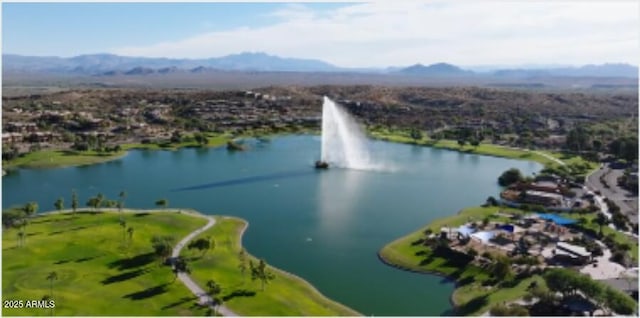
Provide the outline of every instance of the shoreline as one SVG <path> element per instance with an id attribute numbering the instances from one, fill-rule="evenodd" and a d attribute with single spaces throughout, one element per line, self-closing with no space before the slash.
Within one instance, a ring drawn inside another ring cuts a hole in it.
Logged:
<path id="1" fill-rule="evenodd" d="M 457 313 L 457 308 L 458 306 L 455 302 L 453 297 L 455 293 L 455 291 L 459 288 L 459 284 L 457 280 L 453 278 L 446 274 L 440 272 L 429 270 L 418 270 L 403 266 L 399 264 L 395 264 L 386 259 L 379 251 L 376 253 L 379 260 L 384 264 L 393 268 L 404 271 L 424 275 L 431 275 L 441 277 L 446 280 L 447 283 L 452 283 L 454 286 L 454 290 L 449 297 L 449 302 L 451 306 L 452 313 Z"/>
<path id="2" fill-rule="evenodd" d="M 288 276 L 293 279 L 305 285 L 311 289 L 315 293 L 319 296 L 327 300 L 333 304 L 347 311 L 356 314 L 353 316 L 365 316 L 359 312 L 351 308 L 328 297 L 322 293 L 312 284 L 303 278 L 285 270 L 275 267 L 271 265 L 267 265 L 272 269 L 277 272 L 283 275 Z M 234 218 L 242 221 L 244 224 L 239 234 L 239 242 L 242 249 L 244 249 L 244 245 L 242 243 L 245 231 L 246 231 L 249 225 L 249 221 L 233 216 L 219 216 L 225 218 Z"/>
<path id="3" fill-rule="evenodd" d="M 192 143 L 184 143 L 173 145 L 169 147 L 161 147 L 154 144 L 128 143 L 120 144 L 123 148 L 122 152 L 111 154 L 107 153 L 103 154 L 81 153 L 70 155 L 79 158 L 87 158 L 88 162 L 76 159 L 70 162 L 49 164 L 40 160 L 36 159 L 21 163 L 3 162 L 3 176 L 11 174 L 9 170 L 28 169 L 50 169 L 85 166 L 104 163 L 123 158 L 132 150 L 147 151 L 178 151 L 186 148 L 201 149 L 219 148 L 224 146 L 227 140 L 264 137 L 269 138 L 276 138 L 291 135 L 318 135 L 317 131 L 310 130 L 297 132 L 273 132 L 258 136 L 247 134 L 241 135 L 234 138 L 229 137 L 224 139 L 224 142 L 215 142 L 209 145 L 200 146 Z M 522 148 L 517 148 L 487 143 L 475 147 L 440 144 L 438 142 L 454 142 L 444 139 L 436 142 L 425 140 L 419 141 L 403 140 L 408 137 L 398 135 L 376 135 L 368 130 L 367 137 L 374 140 L 447 150 L 461 153 L 534 162 L 546 166 L 550 163 L 557 164 L 566 164 L 561 160 L 545 153 L 541 153 L 537 150 Z M 53 154 L 68 151 L 64 149 L 54 149 L 44 150 L 28 153 L 24 156 L 36 156 L 48 153 Z M 493 149 L 486 149 L 478 152 L 477 147 L 494 147 L 518 153 L 513 155 L 502 154 Z M 395 136 L 403 139 L 394 139 Z"/>
<path id="4" fill-rule="evenodd" d="M 104 208 L 99 210 L 94 211 L 83 209 L 78 210 L 74 213 L 126 213 L 130 214 L 145 213 L 172 213 L 183 214 L 194 217 L 206 219 L 210 217 L 225 219 L 224 218 L 236 219 L 240 221 L 244 224 L 238 235 L 238 240 L 242 249 L 245 249 L 242 243 L 245 232 L 250 224 L 247 220 L 235 216 L 227 215 L 213 215 L 205 214 L 197 210 L 188 208 L 184 209 L 177 208 L 159 209 L 123 209 L 120 211 L 116 208 Z M 267 265 L 274 271 L 282 275 L 287 276 L 299 283 L 307 287 L 314 293 L 321 298 L 349 313 L 353 316 L 363 316 L 361 313 L 351 308 L 328 297 L 322 293 L 312 284 L 303 278 L 287 271 L 273 266 L 274 265 Z M 73 209 L 65 209 L 61 210 L 49 210 L 36 213 L 33 217 L 40 217 L 49 215 L 74 214 Z M 251 252 L 247 251 L 248 255 L 252 256 Z"/>

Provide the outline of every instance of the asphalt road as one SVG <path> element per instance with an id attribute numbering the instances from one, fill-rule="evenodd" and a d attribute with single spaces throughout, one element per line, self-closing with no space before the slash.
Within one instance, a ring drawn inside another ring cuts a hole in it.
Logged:
<path id="1" fill-rule="evenodd" d="M 614 201 L 620 208 L 622 213 L 627 216 L 632 223 L 637 224 L 638 222 L 638 196 L 633 194 L 626 190 L 621 188 L 617 184 L 617 178 L 622 175 L 624 171 L 621 169 L 611 169 L 607 164 L 601 169 L 597 170 L 592 174 L 587 177 L 587 185 L 594 190 L 600 191 L 600 193 L 609 199 Z M 603 185 L 600 180 L 600 176 L 604 176 L 604 180 L 609 185 L 609 189 Z"/>

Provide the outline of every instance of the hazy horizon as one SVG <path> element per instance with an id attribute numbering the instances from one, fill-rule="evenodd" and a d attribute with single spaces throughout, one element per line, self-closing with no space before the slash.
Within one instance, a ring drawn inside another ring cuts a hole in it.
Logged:
<path id="1" fill-rule="evenodd" d="M 402 65 L 383 65 L 367 67 L 344 67 L 333 65 L 339 68 L 348 69 L 361 69 L 384 70 L 390 68 L 403 68 L 419 64 L 426 66 L 443 63 L 447 64 L 451 64 L 466 70 L 472 70 L 476 72 L 487 72 L 502 69 L 527 69 L 531 70 L 540 69 L 571 68 L 578 68 L 591 65 L 628 65 L 636 67 L 639 66 L 625 62 L 605 61 L 600 63 L 578 64 L 539 64 L 535 63 L 513 64 L 493 64 L 461 65 L 455 64 L 445 61 L 433 61 L 435 62 L 421 63 L 417 62 L 412 64 Z M 131 56 L 102 52 L 82 54 L 67 56 L 41 55 L 31 55 L 17 54 L 10 52 L 3 52 L 2 55 L 12 55 L 28 57 L 45 58 L 61 58 L 66 59 L 84 56 L 89 56 L 112 55 L 128 58 L 150 58 L 184 60 L 202 60 L 220 58 L 232 55 L 251 54 L 265 54 L 269 56 L 273 56 L 284 59 L 299 59 L 299 57 L 291 56 L 282 56 L 271 54 L 267 52 L 252 52 L 246 51 L 220 56 L 214 56 L 203 58 L 157 57 L 141 56 Z M 307 59 L 323 62 L 327 62 L 321 59 Z"/>

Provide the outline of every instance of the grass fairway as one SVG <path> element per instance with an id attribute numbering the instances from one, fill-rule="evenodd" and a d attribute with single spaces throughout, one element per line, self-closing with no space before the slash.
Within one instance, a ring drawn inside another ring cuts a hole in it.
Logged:
<path id="1" fill-rule="evenodd" d="M 439 140 L 435 140 L 424 137 L 418 140 L 412 139 L 407 132 L 402 131 L 374 130 L 368 133 L 374 138 L 394 142 L 413 144 L 457 151 L 473 154 L 485 155 L 501 157 L 522 160 L 528 160 L 537 162 L 547 166 L 551 166 L 558 165 L 558 162 L 552 158 L 559 160 L 567 164 L 580 163 L 584 163 L 588 164 L 592 167 L 597 167 L 597 163 L 590 162 L 586 161 L 579 156 L 569 155 L 548 151 L 534 151 L 526 149 L 513 148 L 487 143 L 482 143 L 477 146 L 473 146 L 468 144 L 461 146 L 454 140 L 449 140 L 445 139 Z"/>
<path id="2" fill-rule="evenodd" d="M 449 217 L 438 219 L 416 231 L 389 243 L 380 250 L 379 255 L 383 261 L 393 266 L 412 271 L 445 275 L 455 280 L 458 286 L 450 299 L 457 308 L 457 315 L 478 315 L 488 311 L 491 306 L 502 302 L 506 302 L 518 299 L 525 295 L 526 289 L 533 280 L 543 281 L 538 275 L 523 280 L 514 286 L 509 288 L 499 287 L 488 288 L 481 286 L 481 282 L 489 277 L 486 271 L 474 265 L 461 266 L 453 263 L 448 259 L 434 255 L 429 247 L 421 245 L 412 245 L 411 243 L 424 236 L 424 231 L 429 228 L 437 234 L 443 226 L 459 226 L 471 220 L 479 221 L 488 216 L 495 222 L 505 217 L 493 215 L 500 210 L 512 213 L 521 213 L 519 210 L 501 207 L 472 207 L 464 209 L 457 214 Z"/>
<path id="3" fill-rule="evenodd" d="M 113 153 L 101 153 L 93 151 L 86 151 L 82 152 L 66 150 L 43 150 L 29 153 L 10 161 L 2 161 L 3 168 L 52 168 L 68 166 L 85 165 L 100 163 L 118 158 L 126 154 L 126 151 L 122 151 Z"/>
<path id="4" fill-rule="evenodd" d="M 46 279 L 48 274 L 54 270 L 59 278 L 53 281 L 53 295 L 56 305 L 54 314 L 68 316 L 103 316 L 107 315 L 156 316 L 204 315 L 206 310 L 193 306 L 195 298 L 179 280 L 174 282 L 174 275 L 169 267 L 160 265 L 160 260 L 153 256 L 150 238 L 154 235 L 174 235 L 177 241 L 193 230 L 206 224 L 206 220 L 183 214 L 164 212 L 160 213 L 125 213 L 126 226 L 134 228 L 133 240 L 127 245 L 123 228 L 118 224 L 119 217 L 117 213 L 76 213 L 52 214 L 34 217 L 26 228 L 26 246 L 17 247 L 18 237 L 16 229 L 3 230 L 2 273 L 2 288 L 3 300 L 38 300 L 50 293 L 50 282 Z M 3 309 L 1 314 L 9 316 L 39 316 L 51 314 L 49 309 Z"/>
<path id="5" fill-rule="evenodd" d="M 229 133 L 218 134 L 214 133 L 206 133 L 205 136 L 207 139 L 207 144 L 201 145 L 194 140 L 192 136 L 186 136 L 188 141 L 184 141 L 179 143 L 168 143 L 161 145 L 154 143 L 133 143 L 125 144 L 121 145 L 122 149 L 127 150 L 135 149 L 152 150 L 177 150 L 188 147 L 195 148 L 218 147 L 226 144 L 228 141 L 233 139 Z"/>
<path id="6" fill-rule="evenodd" d="M 198 284 L 204 288 L 208 280 L 213 279 L 222 287 L 222 295 L 226 300 L 225 305 L 239 315 L 260 316 L 317 316 L 358 315 L 360 314 L 323 296 L 304 280 L 270 267 L 268 268 L 277 276 L 266 287 L 263 292 L 259 281 L 252 281 L 248 270 L 244 279 L 238 267 L 240 263 L 238 257 L 241 246 L 241 234 L 246 225 L 244 220 L 228 217 L 218 217 L 215 226 L 203 233 L 199 237 L 210 237 L 214 239 L 217 247 L 203 255 L 198 251 L 183 249 L 182 255 L 190 260 L 191 276 Z M 255 262 L 255 258 L 249 257 Z"/>

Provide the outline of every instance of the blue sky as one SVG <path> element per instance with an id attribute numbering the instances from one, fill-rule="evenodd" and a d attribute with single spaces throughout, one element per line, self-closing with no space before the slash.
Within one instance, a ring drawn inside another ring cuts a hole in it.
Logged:
<path id="1" fill-rule="evenodd" d="M 573 64 L 620 62 L 637 64 L 640 56 L 639 5 L 637 1 L 618 2 L 500 1 L 389 1 L 368 3 L 301 3 L 40 3 L 2 3 L 2 17 L 3 53 L 45 56 L 73 56 L 82 54 L 109 53 L 132 56 L 191 58 L 215 57 L 246 51 L 260 51 L 280 56 L 320 59 L 340 66 L 361 67 L 375 67 L 446 62 L 462 65 Z"/>

